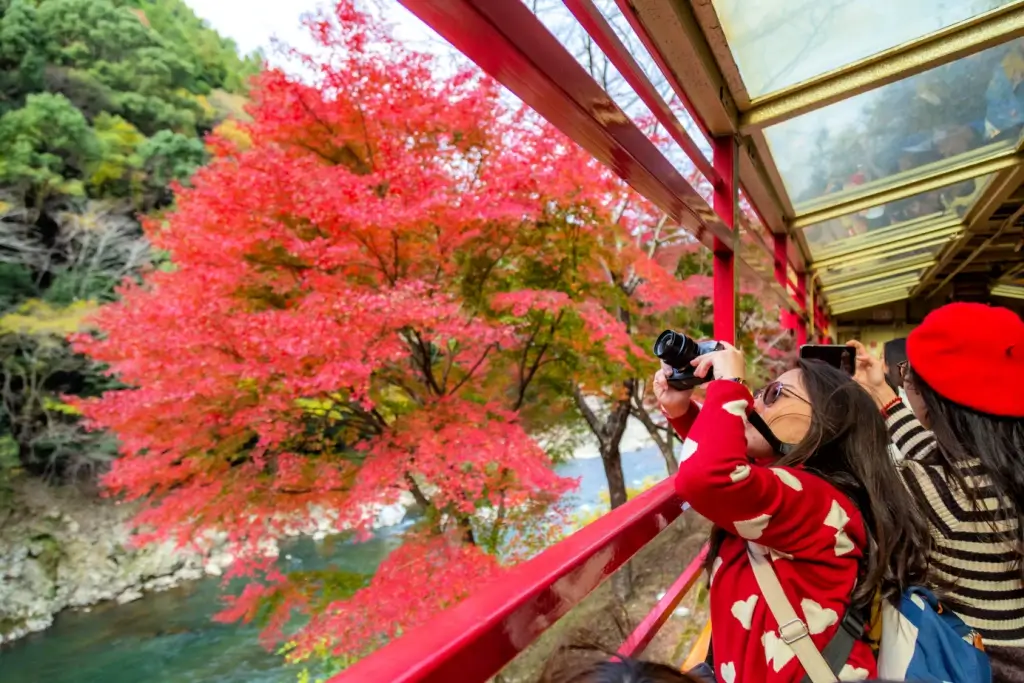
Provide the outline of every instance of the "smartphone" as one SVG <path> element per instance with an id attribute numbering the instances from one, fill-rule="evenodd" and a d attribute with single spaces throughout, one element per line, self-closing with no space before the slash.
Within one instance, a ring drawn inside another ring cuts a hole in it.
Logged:
<path id="1" fill-rule="evenodd" d="M 808 345 L 800 346 L 800 359 L 819 360 L 853 375 L 855 366 L 856 353 L 853 348 L 843 345 Z"/>

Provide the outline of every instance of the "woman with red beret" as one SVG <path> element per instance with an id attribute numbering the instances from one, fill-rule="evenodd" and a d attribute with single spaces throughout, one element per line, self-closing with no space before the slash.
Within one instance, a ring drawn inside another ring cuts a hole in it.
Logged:
<path id="1" fill-rule="evenodd" d="M 907 362 L 900 365 L 909 408 L 885 382 L 882 364 L 854 341 L 858 354 L 857 379 L 874 395 L 885 416 L 890 435 L 904 458 L 901 466 L 905 484 L 924 507 L 930 523 L 933 542 L 929 559 L 934 582 L 947 588 L 950 602 L 965 622 L 982 634 L 992 664 L 995 681 L 1024 681 L 1024 441 L 1024 321 L 1008 309 L 972 303 L 954 303 L 933 311 L 907 338 Z"/>

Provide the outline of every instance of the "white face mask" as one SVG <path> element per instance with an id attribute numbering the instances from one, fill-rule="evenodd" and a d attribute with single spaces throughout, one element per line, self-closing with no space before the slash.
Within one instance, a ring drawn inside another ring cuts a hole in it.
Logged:
<path id="1" fill-rule="evenodd" d="M 910 408 L 909 400 L 904 387 L 900 386 L 898 389 L 898 395 L 901 400 L 906 407 Z"/>

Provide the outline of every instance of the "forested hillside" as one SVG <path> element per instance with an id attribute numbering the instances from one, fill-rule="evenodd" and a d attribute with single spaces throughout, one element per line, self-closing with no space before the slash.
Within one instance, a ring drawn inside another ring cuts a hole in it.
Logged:
<path id="1" fill-rule="evenodd" d="M 242 116 L 247 82 L 260 69 L 260 55 L 240 57 L 234 44 L 205 26 L 181 0 L 0 0 L 0 360 L 0 489 L 16 470 L 53 479 L 86 476 L 116 452 L 108 436 L 84 432 L 76 412 L 61 398 L 70 395 L 94 395 L 109 384 L 92 363 L 71 351 L 65 339 L 98 304 L 113 299 L 115 287 L 124 277 L 165 262 L 149 248 L 138 222 L 142 214 L 157 215 L 172 202 L 171 183 L 186 181 L 207 158 L 202 137 L 230 117 Z"/>

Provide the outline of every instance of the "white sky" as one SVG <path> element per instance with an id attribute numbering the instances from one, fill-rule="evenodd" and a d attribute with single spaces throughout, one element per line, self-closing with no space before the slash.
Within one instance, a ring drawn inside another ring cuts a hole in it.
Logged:
<path id="1" fill-rule="evenodd" d="M 319 7 L 330 7 L 332 2 L 320 0 L 185 0 L 195 13 L 221 34 L 234 40 L 245 54 L 261 48 L 271 62 L 275 61 L 271 40 L 275 37 L 290 46 L 312 51 L 312 43 L 301 23 L 301 15 L 315 11 Z M 380 5 L 386 18 L 395 25 L 395 35 L 416 49 L 438 53 L 449 53 L 453 48 L 395 0 L 380 0 Z"/>

